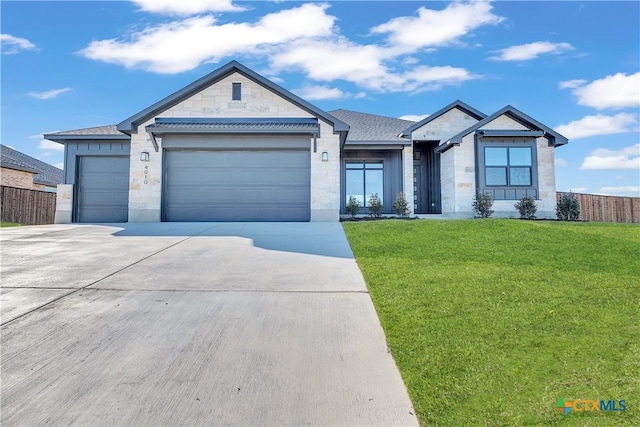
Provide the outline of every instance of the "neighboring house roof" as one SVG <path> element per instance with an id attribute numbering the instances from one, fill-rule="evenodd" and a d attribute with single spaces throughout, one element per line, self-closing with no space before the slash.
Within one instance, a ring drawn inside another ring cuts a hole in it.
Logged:
<path id="1" fill-rule="evenodd" d="M 89 139 L 107 139 L 126 140 L 130 140 L 130 136 L 118 131 L 117 125 L 108 125 L 102 126 L 65 131 L 51 133 L 43 135 L 44 138 L 54 141 L 63 143 L 68 140 Z"/>
<path id="2" fill-rule="evenodd" d="M 31 168 L 23 163 L 7 157 L 3 155 L 0 159 L 0 165 L 2 168 L 6 168 L 21 171 L 32 173 L 37 173 L 36 169 Z"/>
<path id="3" fill-rule="evenodd" d="M 457 108 L 461 110 L 467 114 L 477 119 L 477 120 L 481 120 L 488 116 L 485 114 L 463 102 L 459 100 L 457 100 L 444 107 L 420 121 L 403 130 L 402 136 L 410 138 L 412 132 L 429 123 L 452 109 Z"/>
<path id="4" fill-rule="evenodd" d="M 123 132 L 129 132 L 136 131 L 138 125 L 175 105 L 216 82 L 236 72 L 237 72 L 278 94 L 295 105 L 333 125 L 335 132 L 345 132 L 350 129 L 346 124 L 326 112 L 311 104 L 289 91 L 267 79 L 236 61 L 232 61 L 214 71 L 130 117 L 118 124 L 117 129 Z"/>
<path id="5" fill-rule="evenodd" d="M 350 129 L 347 136 L 347 143 L 354 143 L 358 144 L 371 143 L 407 143 L 407 140 L 400 136 L 404 129 L 416 122 L 396 118 L 340 109 L 328 112 L 349 125 Z"/>
<path id="6" fill-rule="evenodd" d="M 436 148 L 436 152 L 441 152 L 445 151 L 454 145 L 459 145 L 464 137 L 473 132 L 478 130 L 482 127 L 504 114 L 507 115 L 516 121 L 531 129 L 544 132 L 540 136 L 544 136 L 549 140 L 549 144 L 555 147 L 569 143 L 568 139 L 552 129 L 534 119 L 510 105 L 508 105 L 483 119 L 477 123 L 452 137 Z M 504 134 L 503 131 L 493 130 L 482 130 L 488 135 L 492 134 L 497 135 L 500 133 Z M 508 134 L 512 136 L 519 131 L 507 130 Z M 524 130 L 520 133 L 525 134 L 529 131 Z"/>
<path id="7" fill-rule="evenodd" d="M 222 133 L 242 131 L 244 133 L 307 133 L 318 134 L 319 130 L 318 120 L 314 118 L 248 118 L 244 119 L 222 118 L 157 118 L 154 124 L 146 126 L 146 130 L 159 134 L 164 133 Z"/>
<path id="8" fill-rule="evenodd" d="M 2 167 L 16 168 L 7 165 L 21 165 L 24 169 L 17 169 L 35 173 L 34 182 L 39 184 L 56 185 L 60 184 L 64 182 L 64 174 L 62 170 L 54 166 L 34 158 L 4 145 L 0 145 L 0 156 L 2 160 Z"/>

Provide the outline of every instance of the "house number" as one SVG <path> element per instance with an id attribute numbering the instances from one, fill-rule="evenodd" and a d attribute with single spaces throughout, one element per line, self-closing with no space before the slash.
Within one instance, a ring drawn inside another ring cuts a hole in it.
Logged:
<path id="1" fill-rule="evenodd" d="M 145 166 L 144 175 L 144 184 L 148 184 L 148 166 Z"/>

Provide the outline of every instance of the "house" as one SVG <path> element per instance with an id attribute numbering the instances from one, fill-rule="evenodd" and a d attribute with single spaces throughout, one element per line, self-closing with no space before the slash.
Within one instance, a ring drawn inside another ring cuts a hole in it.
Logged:
<path id="1" fill-rule="evenodd" d="M 471 218 L 472 198 L 480 191 L 492 192 L 496 214 L 514 216 L 513 202 L 526 194 L 537 198 L 540 214 L 552 216 L 555 205 L 554 148 L 567 143 L 566 138 L 509 105 L 489 116 L 458 100 L 418 123 L 348 110 L 324 111 L 237 62 L 233 61 L 115 125 L 46 134 L 45 138 L 65 144 L 65 179 L 58 192 L 56 222 L 254 221 L 338 221 L 351 194 L 366 204 L 369 194 L 378 193 L 388 214 L 399 191 L 413 202 L 412 213 Z"/>
<path id="2" fill-rule="evenodd" d="M 64 182 L 63 171 L 56 167 L 15 150 L 7 146 L 0 144 L 0 185 L 4 186 L 51 192 L 57 192 L 57 185 Z"/>

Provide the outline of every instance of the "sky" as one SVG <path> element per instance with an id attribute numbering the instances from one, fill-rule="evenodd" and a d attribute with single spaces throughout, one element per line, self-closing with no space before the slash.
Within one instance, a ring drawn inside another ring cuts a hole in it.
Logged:
<path id="1" fill-rule="evenodd" d="M 458 99 L 489 115 L 508 103 L 569 138 L 569 144 L 556 149 L 556 190 L 640 197 L 640 1 L 472 1 L 444 2 L 404 1 L 325 1 L 142 0 L 124 1 L 4 1 L 0 1 L 1 143 L 61 168 L 64 146 L 41 138 L 43 133 L 115 124 L 234 59 L 327 111 L 340 108 L 413 120 L 419 119 Z"/>

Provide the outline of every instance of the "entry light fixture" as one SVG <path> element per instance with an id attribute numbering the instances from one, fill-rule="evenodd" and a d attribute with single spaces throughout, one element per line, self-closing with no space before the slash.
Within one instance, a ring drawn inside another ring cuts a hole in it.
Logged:
<path id="1" fill-rule="evenodd" d="M 148 162 L 149 160 L 149 152 L 147 151 L 142 151 L 140 155 L 140 160 L 144 162 Z"/>
<path id="2" fill-rule="evenodd" d="M 327 151 L 323 151 L 322 154 L 322 158 L 321 156 L 322 162 L 327 162 L 328 160 L 328 153 Z"/>

